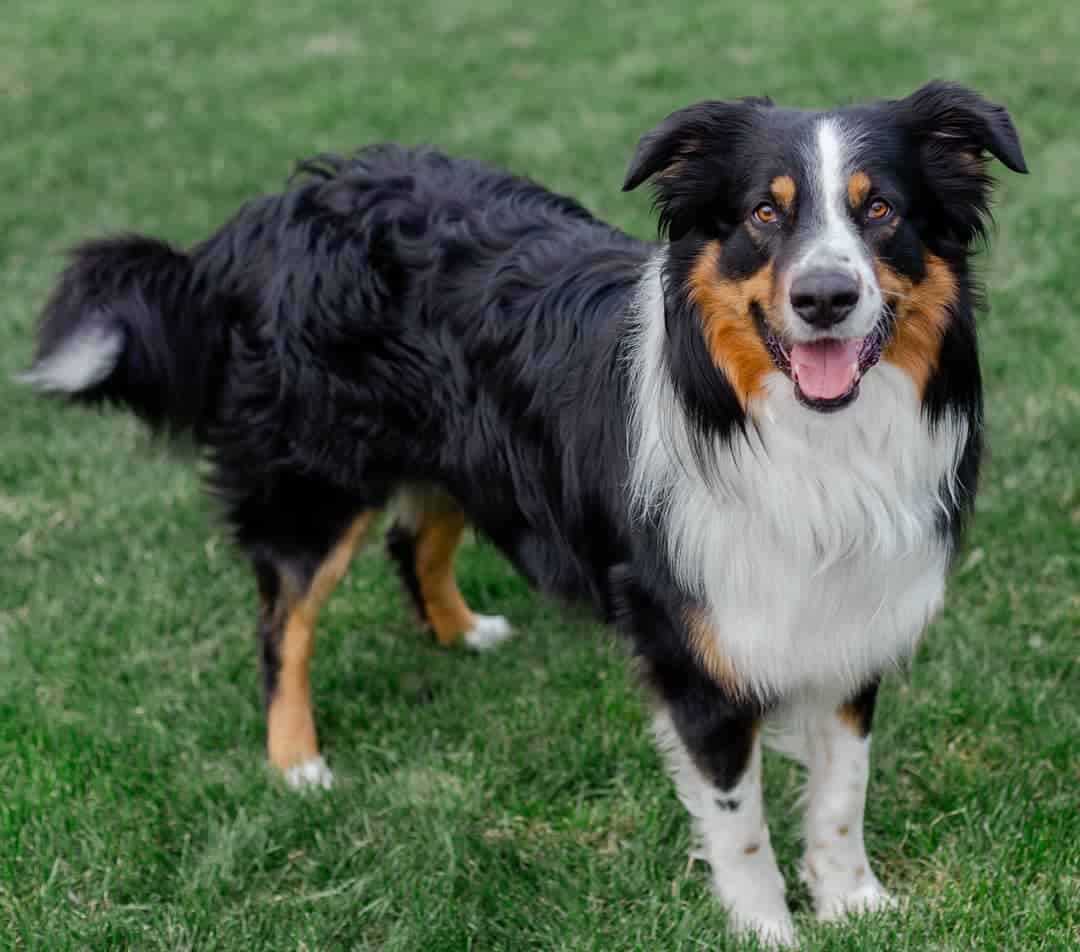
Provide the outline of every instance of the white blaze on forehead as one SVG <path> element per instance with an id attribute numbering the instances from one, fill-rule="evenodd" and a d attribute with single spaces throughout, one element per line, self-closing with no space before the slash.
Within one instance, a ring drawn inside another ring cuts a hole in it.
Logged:
<path id="1" fill-rule="evenodd" d="M 847 186 L 851 163 L 851 142 L 844 134 L 842 126 L 834 119 L 826 118 L 819 122 L 816 132 L 816 163 L 815 188 L 820 231 L 813 241 L 807 257 L 842 264 L 845 257 L 853 259 L 859 252 L 859 240 L 848 215 L 846 202 Z"/>
<path id="2" fill-rule="evenodd" d="M 810 229 L 804 250 L 786 276 L 789 283 L 801 274 L 821 270 L 845 271 L 856 279 L 860 288 L 860 299 L 855 309 L 837 330 L 840 336 L 851 338 L 863 336 L 870 332 L 879 317 L 881 298 L 877 285 L 871 255 L 850 215 L 847 202 L 849 179 L 855 168 L 858 139 L 836 116 L 819 119 L 811 142 L 806 151 L 811 191 Z M 791 335 L 798 340 L 808 333 L 806 326 L 791 312 L 785 315 Z"/>
<path id="3" fill-rule="evenodd" d="M 845 172 L 849 164 L 842 128 L 836 119 L 825 118 L 819 121 L 816 131 L 816 146 L 820 165 L 818 178 L 823 194 L 836 197 L 844 187 Z"/>

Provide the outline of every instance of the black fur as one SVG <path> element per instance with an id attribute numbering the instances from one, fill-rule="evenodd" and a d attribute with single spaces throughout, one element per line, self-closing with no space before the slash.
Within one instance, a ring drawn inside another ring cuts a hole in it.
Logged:
<path id="1" fill-rule="evenodd" d="M 195 429 L 215 464 L 214 480 L 242 545 L 305 548 L 309 535 L 332 535 L 356 511 L 380 506 L 403 481 L 441 484 L 529 578 L 544 588 L 606 606 L 606 570 L 624 555 L 628 531 L 619 489 L 625 479 L 625 394 L 618 354 L 623 316 L 650 247 L 598 222 L 576 203 L 516 177 L 430 151 L 379 145 L 348 159 L 327 157 L 305 164 L 292 190 L 247 204 L 221 231 L 185 256 L 144 240 L 98 242 L 79 249 L 44 317 L 39 365 L 84 321 L 106 321 L 121 326 L 128 342 L 114 374 L 76 399 L 124 401 L 154 425 Z M 309 532 L 311 507 L 329 494 L 333 511 L 326 531 Z"/>
<path id="2" fill-rule="evenodd" d="M 386 537 L 387 552 L 394 561 L 404 590 L 422 622 L 428 622 L 427 611 L 416 570 L 416 535 L 400 524 L 395 523 L 388 531 Z"/>

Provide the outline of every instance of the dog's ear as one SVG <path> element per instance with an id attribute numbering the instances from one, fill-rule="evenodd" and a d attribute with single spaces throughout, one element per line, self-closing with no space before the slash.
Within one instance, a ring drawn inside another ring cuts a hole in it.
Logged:
<path id="1" fill-rule="evenodd" d="M 706 220 L 722 223 L 731 213 L 730 185 L 736 164 L 733 160 L 740 143 L 763 109 L 773 105 L 769 99 L 757 98 L 730 102 L 707 101 L 677 111 L 641 139 L 623 184 L 623 191 L 629 191 L 652 178 L 661 232 L 676 240 Z"/>
<path id="2" fill-rule="evenodd" d="M 962 153 L 980 160 L 986 151 L 1014 172 L 1024 173 L 1028 171 L 1017 131 L 1007 109 L 987 100 L 972 90 L 957 84 L 934 80 L 897 103 L 904 124 L 926 149 Z"/>
<path id="3" fill-rule="evenodd" d="M 624 191 L 631 191 L 653 176 L 660 174 L 673 174 L 689 161 L 703 158 L 706 150 L 715 150 L 721 153 L 730 148 L 734 140 L 750 123 L 755 109 L 772 105 L 771 99 L 763 98 L 748 98 L 735 101 L 705 101 L 674 112 L 659 125 L 641 138 L 628 170 L 622 187 Z"/>
<path id="4" fill-rule="evenodd" d="M 955 242 L 965 247 L 984 234 L 988 220 L 993 180 L 986 169 L 991 155 L 1013 171 L 1026 172 L 1027 168 L 1017 132 L 1007 111 L 967 88 L 935 80 L 908 97 L 893 103 L 901 126 L 910 136 L 928 199 L 923 205 L 923 213 L 932 224 L 932 231 L 942 239 Z"/>

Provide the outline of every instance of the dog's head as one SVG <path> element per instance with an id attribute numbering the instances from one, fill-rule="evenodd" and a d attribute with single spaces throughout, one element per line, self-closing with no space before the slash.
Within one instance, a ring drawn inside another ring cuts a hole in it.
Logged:
<path id="1" fill-rule="evenodd" d="M 905 99 L 817 112 L 780 109 L 765 99 L 701 103 L 675 113 L 642 139 L 623 186 L 626 191 L 652 179 L 662 227 L 670 238 L 665 285 L 701 323 L 695 331 L 713 366 L 720 369 L 744 409 L 759 391 L 767 374 L 778 369 L 790 377 L 798 400 L 817 411 L 837 410 L 857 399 L 860 379 L 883 356 L 910 374 L 921 393 L 934 370 L 964 276 L 969 245 L 983 232 L 989 201 L 988 153 L 1018 173 L 1027 171 L 1019 140 L 1007 110 L 960 86 L 935 81 Z"/>

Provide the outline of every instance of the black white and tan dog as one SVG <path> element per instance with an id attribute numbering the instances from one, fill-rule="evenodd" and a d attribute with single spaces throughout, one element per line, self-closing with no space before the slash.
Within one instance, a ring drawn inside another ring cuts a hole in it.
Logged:
<path id="1" fill-rule="evenodd" d="M 378 512 L 397 503 L 388 545 L 421 612 L 440 643 L 488 647 L 511 633 L 505 619 L 474 614 L 457 589 L 451 564 L 466 525 L 476 526 L 539 589 L 586 602 L 628 634 L 656 703 L 656 729 L 734 928 L 784 943 L 795 935 L 762 809 L 761 743 L 771 739 L 809 767 L 803 870 L 819 918 L 890 904 L 866 857 L 862 830 L 872 716 L 880 677 L 912 651 L 942 602 L 947 572 L 976 489 L 983 415 L 970 252 L 984 232 L 989 200 L 988 156 L 1026 172 L 1018 136 L 1006 110 L 959 86 L 937 82 L 901 99 L 816 112 L 777 108 L 767 99 L 701 103 L 676 112 L 641 140 L 623 188 L 653 183 L 664 241 L 644 243 L 597 220 L 575 201 L 483 164 L 389 144 L 306 162 L 286 192 L 250 202 L 214 235 L 186 252 L 142 236 L 101 239 L 77 249 L 45 312 L 30 382 L 80 401 L 124 403 L 157 430 L 191 434 L 212 462 L 212 488 L 257 576 L 270 760 L 294 785 L 330 785 L 313 724 L 308 675 L 317 616 Z"/>

